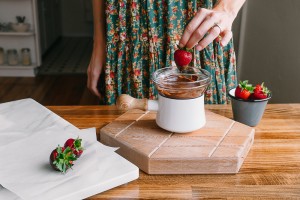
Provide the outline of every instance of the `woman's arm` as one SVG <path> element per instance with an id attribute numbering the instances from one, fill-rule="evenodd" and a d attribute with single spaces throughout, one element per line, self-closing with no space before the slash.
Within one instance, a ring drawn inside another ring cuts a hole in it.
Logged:
<path id="1" fill-rule="evenodd" d="M 225 47 L 232 37 L 232 31 L 231 33 L 232 24 L 238 13 L 245 1 L 246 0 L 219 0 L 215 6 L 212 10 L 205 9 L 203 8 L 199 10 L 194 17 L 186 27 L 180 42 L 179 46 L 182 47 L 193 48 L 195 45 L 198 52 L 204 48 L 212 42 L 216 38 L 220 35 L 222 39 L 221 40 L 221 45 Z"/>
<path id="2" fill-rule="evenodd" d="M 93 0 L 93 15 L 94 23 L 93 21 L 94 31 L 94 41 L 93 50 L 89 66 L 88 67 L 87 73 L 88 77 L 87 86 L 91 91 L 94 94 L 100 98 L 100 94 L 97 88 L 97 87 L 99 80 L 100 74 L 102 73 L 105 63 L 106 52 L 105 21 L 105 0 Z"/>

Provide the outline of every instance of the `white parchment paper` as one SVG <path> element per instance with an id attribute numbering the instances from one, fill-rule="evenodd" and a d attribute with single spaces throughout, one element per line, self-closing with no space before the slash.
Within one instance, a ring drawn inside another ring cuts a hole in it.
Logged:
<path id="1" fill-rule="evenodd" d="M 99 169 L 103 172 L 103 162 L 105 161 L 111 164 L 110 159 L 110 155 L 114 154 L 115 149 L 101 144 L 95 140 L 95 134 L 86 134 L 90 131 L 95 131 L 95 129 L 73 132 L 59 131 L 55 129 L 46 129 L 46 130 L 35 133 L 24 139 L 19 140 L 0 147 L 0 152 L 8 152 L 0 155 L 0 184 L 4 187 L 13 192 L 23 199 L 59 199 L 62 194 L 72 193 L 73 190 L 72 183 L 80 182 L 81 183 L 77 186 L 83 189 L 88 186 L 83 183 L 84 177 L 91 177 L 92 174 L 99 173 Z M 75 163 L 72 169 L 68 170 L 66 174 L 63 174 L 52 169 L 49 163 L 49 156 L 52 150 L 59 144 L 62 146 L 67 139 L 79 136 L 83 139 L 84 152 L 80 158 Z M 59 196 L 57 192 L 57 188 L 61 191 Z"/>

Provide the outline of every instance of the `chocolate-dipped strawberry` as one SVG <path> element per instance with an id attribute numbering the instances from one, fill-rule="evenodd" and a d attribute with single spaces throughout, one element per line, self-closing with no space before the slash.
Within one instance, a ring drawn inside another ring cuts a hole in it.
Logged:
<path id="1" fill-rule="evenodd" d="M 190 49 L 183 48 L 185 49 L 177 49 L 174 53 L 174 59 L 178 69 L 181 71 L 182 71 L 187 68 L 189 64 L 192 60 L 193 57 Z"/>
<path id="2" fill-rule="evenodd" d="M 73 166 L 73 161 L 75 161 L 77 159 L 75 154 L 73 152 L 70 147 L 65 148 L 59 146 L 51 152 L 49 160 L 51 166 L 54 170 L 59 171 L 63 173 L 66 173 L 67 170 Z"/>
<path id="3" fill-rule="evenodd" d="M 75 139 L 71 138 L 67 140 L 64 145 L 65 148 L 69 147 L 73 152 L 76 156 L 78 158 L 80 157 L 83 152 L 84 148 L 83 150 L 82 143 L 82 139 L 76 138 L 78 139 Z"/>

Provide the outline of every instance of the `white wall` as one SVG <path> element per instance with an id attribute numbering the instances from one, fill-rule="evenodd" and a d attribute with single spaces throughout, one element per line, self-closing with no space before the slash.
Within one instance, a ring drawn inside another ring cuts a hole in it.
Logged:
<path id="1" fill-rule="evenodd" d="M 240 35 L 241 19 L 242 13 L 242 9 L 241 9 L 236 18 L 233 24 L 232 28 L 233 36 L 234 48 L 236 52 L 236 56 L 238 56 L 238 52 L 237 54 L 239 48 L 237 47 L 239 47 Z"/>
<path id="2" fill-rule="evenodd" d="M 240 79 L 245 80 L 249 80 L 254 83 L 265 82 L 273 92 L 272 103 L 300 103 L 300 95 L 299 91 L 300 79 L 300 0 L 252 0 L 247 2 L 245 17 L 246 17 L 242 37 L 240 38 L 241 42 L 239 47 L 240 61 L 238 64 L 239 68 Z"/>
<path id="3" fill-rule="evenodd" d="M 91 0 L 61 0 L 61 7 L 62 5 L 61 12 L 62 32 L 62 36 L 76 36 L 74 37 L 81 36 L 93 36 L 93 25 L 91 19 L 92 13 Z"/>

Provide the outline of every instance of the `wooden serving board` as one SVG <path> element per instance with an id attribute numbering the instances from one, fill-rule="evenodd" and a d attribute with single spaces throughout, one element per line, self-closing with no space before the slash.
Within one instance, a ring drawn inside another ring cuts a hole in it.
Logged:
<path id="1" fill-rule="evenodd" d="M 101 141 L 108 146 L 120 147 L 116 152 L 138 166 L 140 169 L 149 174 L 219 174 L 238 173 L 239 170 L 253 143 L 255 130 L 250 127 L 214 113 L 210 111 L 206 110 L 206 118 L 207 122 L 205 126 L 197 131 L 186 133 L 175 133 L 164 130 L 157 126 L 155 121 L 156 113 L 147 111 L 135 110 L 130 110 L 100 130 Z"/>

